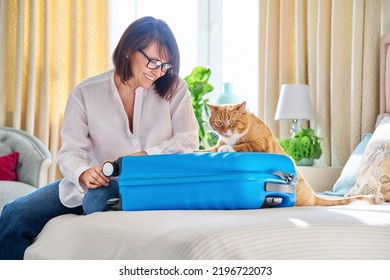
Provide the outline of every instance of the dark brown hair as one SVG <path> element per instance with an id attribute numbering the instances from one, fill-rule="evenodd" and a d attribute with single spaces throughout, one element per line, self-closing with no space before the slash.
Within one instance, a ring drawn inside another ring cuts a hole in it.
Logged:
<path id="1" fill-rule="evenodd" d="M 161 56 L 169 58 L 169 63 L 174 66 L 165 74 L 154 82 L 155 88 L 158 95 L 166 99 L 170 99 L 177 87 L 178 75 L 180 68 L 180 55 L 176 40 L 169 26 L 162 20 L 147 16 L 139 19 L 130 24 L 128 28 L 124 32 L 120 40 L 113 53 L 113 62 L 117 73 L 123 82 L 132 77 L 131 64 L 130 58 L 125 58 L 132 53 L 140 49 L 143 50 L 155 42 L 157 43 L 159 50 Z"/>

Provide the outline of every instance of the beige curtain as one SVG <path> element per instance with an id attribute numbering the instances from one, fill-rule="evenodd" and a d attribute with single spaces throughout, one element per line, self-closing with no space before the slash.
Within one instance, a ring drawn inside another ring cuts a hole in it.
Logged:
<path id="1" fill-rule="evenodd" d="M 49 147 L 55 163 L 57 152 L 60 146 L 60 131 L 67 98 L 72 88 L 79 82 L 89 76 L 107 70 L 109 65 L 108 48 L 108 25 L 107 4 L 105 0 L 18 0 L 0 0 L 0 125 L 13 127 L 28 131 L 44 142 Z M 61 177 L 54 163 L 50 172 L 50 181 Z"/>
<path id="2" fill-rule="evenodd" d="M 279 137 L 287 137 L 290 123 L 286 121 L 275 121 L 274 117 L 281 84 L 294 83 L 309 84 L 312 92 L 312 101 L 316 119 L 309 124 L 323 139 L 322 145 L 323 155 L 317 165 L 340 166 L 345 164 L 353 150 L 366 132 L 372 132 L 379 109 L 379 52 L 381 33 L 381 0 L 260 0 L 260 41 L 259 114 Z"/>

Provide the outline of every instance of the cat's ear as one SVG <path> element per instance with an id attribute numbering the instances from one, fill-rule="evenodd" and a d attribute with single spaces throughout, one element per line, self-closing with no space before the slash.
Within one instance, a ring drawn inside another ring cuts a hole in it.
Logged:
<path id="1" fill-rule="evenodd" d="M 237 108 L 238 108 L 238 112 L 245 112 L 246 110 L 246 101 L 242 102 L 241 104 L 239 104 Z"/>
<path id="2" fill-rule="evenodd" d="M 210 113 L 212 113 L 216 111 L 217 110 L 217 106 L 207 103 L 207 105 L 209 109 Z"/>

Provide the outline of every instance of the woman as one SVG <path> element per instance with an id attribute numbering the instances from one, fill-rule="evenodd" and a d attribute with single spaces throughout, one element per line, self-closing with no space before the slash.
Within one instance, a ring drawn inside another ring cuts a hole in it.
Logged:
<path id="1" fill-rule="evenodd" d="M 0 259 L 22 259 L 26 249 L 48 221 L 57 216 L 70 213 L 83 214 L 109 210 L 106 200 L 120 196 L 116 181 L 110 181 L 102 172 L 101 164 L 105 161 L 114 159 L 126 155 L 146 155 L 176 153 L 192 151 L 198 148 L 198 126 L 193 110 L 186 83 L 178 77 L 180 60 L 178 47 L 174 36 L 166 23 L 152 17 L 144 17 L 133 22 L 124 32 L 113 54 L 114 69 L 84 81 L 74 88 L 69 97 L 65 112 L 62 130 L 62 146 L 58 154 L 57 161 L 64 178 L 25 196 L 19 198 L 4 207 L 0 220 Z"/>

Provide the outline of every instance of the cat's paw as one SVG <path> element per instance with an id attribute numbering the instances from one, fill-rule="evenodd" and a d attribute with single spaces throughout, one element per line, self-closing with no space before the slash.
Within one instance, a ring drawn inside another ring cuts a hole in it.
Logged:
<path id="1" fill-rule="evenodd" d="M 225 145 L 221 146 L 218 150 L 218 152 L 235 152 L 235 150 L 229 145 Z"/>

